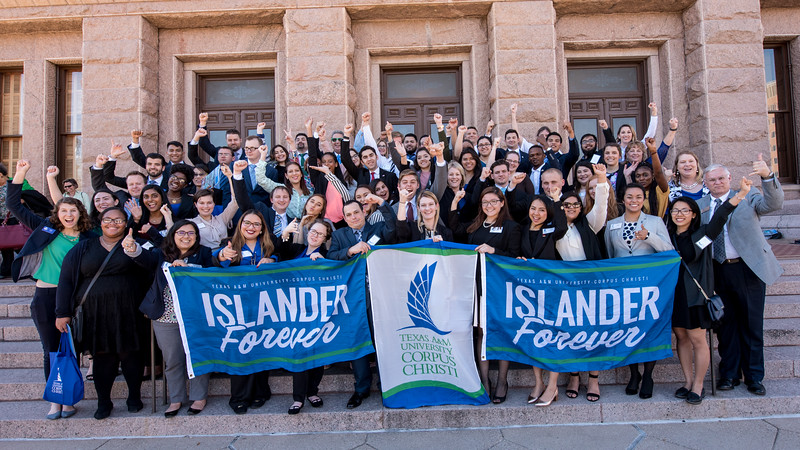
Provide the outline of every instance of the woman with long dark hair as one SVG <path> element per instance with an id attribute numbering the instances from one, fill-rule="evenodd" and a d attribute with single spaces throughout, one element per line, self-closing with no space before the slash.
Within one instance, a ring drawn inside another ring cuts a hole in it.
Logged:
<path id="1" fill-rule="evenodd" d="M 175 223 L 166 236 L 161 248 L 154 248 L 150 251 L 144 250 L 135 240 L 131 229 L 122 243 L 123 251 L 144 269 L 155 273 L 155 279 L 139 309 L 151 319 L 159 347 L 162 353 L 165 366 L 164 370 L 171 403 L 164 413 L 165 417 L 173 417 L 177 415 L 183 403 L 188 400 L 192 402 L 188 412 L 191 416 L 197 414 L 205 408 L 210 374 L 199 375 L 189 381 L 187 376 L 186 359 L 171 292 L 162 268 L 165 264 L 177 267 L 210 267 L 214 266 L 211 250 L 200 243 L 200 230 L 195 222 L 183 219 Z M 186 391 L 187 381 L 189 385 L 189 396 Z"/>
<path id="2" fill-rule="evenodd" d="M 252 209 L 243 213 L 239 220 L 233 237 L 222 246 L 215 254 L 215 261 L 222 267 L 245 265 L 259 266 L 263 264 L 275 262 L 274 252 L 275 248 L 272 238 L 263 215 L 256 210 Z M 229 401 L 230 406 L 236 414 L 245 414 L 249 407 L 260 408 L 271 396 L 271 390 L 268 383 L 269 377 L 268 370 L 248 375 L 231 375 L 231 397 Z"/>
<path id="3" fill-rule="evenodd" d="M 68 252 L 64 260 L 64 269 L 60 274 L 56 305 L 56 326 L 61 332 L 65 332 L 75 310 L 82 302 L 82 333 L 75 336 L 77 351 L 87 351 L 93 356 L 94 382 L 98 400 L 98 408 L 93 416 L 99 420 L 108 417 L 112 412 L 111 391 L 120 363 L 128 388 L 127 406 L 129 412 L 138 412 L 144 407 L 141 398 L 141 386 L 147 340 L 144 331 L 148 326 L 138 308 L 153 276 L 127 257 L 118 247 L 126 232 L 127 217 L 125 211 L 117 206 L 105 210 L 101 216 L 102 236 L 80 242 Z"/>
<path id="4" fill-rule="evenodd" d="M 677 339 L 677 352 L 685 380 L 685 384 L 674 393 L 677 398 L 685 399 L 689 404 L 700 404 L 704 395 L 703 382 L 710 362 L 710 352 L 706 338 L 706 330 L 712 326 L 705 303 L 705 298 L 692 277 L 697 281 L 705 292 L 710 296 L 714 289 L 713 253 L 711 243 L 723 231 L 728 218 L 738 204 L 744 200 L 752 185 L 750 180 L 743 178 L 739 192 L 735 195 L 729 197 L 715 212 L 707 225 L 702 225 L 700 208 L 694 200 L 688 197 L 678 197 L 670 203 L 667 229 L 673 244 L 685 264 L 681 264 L 673 305 L 672 327 Z M 694 372 L 692 365 L 694 360 Z"/>
<path id="5" fill-rule="evenodd" d="M 50 352 L 58 351 L 61 335 L 55 325 L 56 319 L 56 304 L 57 290 L 65 256 L 81 240 L 91 239 L 93 235 L 90 231 L 90 221 L 83 204 L 75 198 L 63 198 L 57 202 L 50 217 L 42 218 L 21 204 L 22 187 L 27 173 L 31 166 L 27 160 L 20 160 L 17 164 L 15 175 L 11 183 L 7 183 L 7 208 L 19 221 L 33 231 L 11 265 L 12 278 L 14 282 L 30 277 L 36 280 L 36 288 L 30 306 L 31 314 L 42 344 L 45 381 L 50 377 Z M 76 411 L 72 406 L 51 403 L 47 418 L 52 420 L 74 415 Z"/>

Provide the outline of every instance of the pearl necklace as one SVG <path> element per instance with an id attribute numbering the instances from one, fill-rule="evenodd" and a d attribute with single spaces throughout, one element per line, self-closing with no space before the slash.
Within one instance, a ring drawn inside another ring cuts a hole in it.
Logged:
<path id="1" fill-rule="evenodd" d="M 690 190 L 696 187 L 700 182 L 701 181 L 696 181 L 695 183 L 691 185 L 687 185 L 681 182 L 681 187 L 686 190 Z"/>

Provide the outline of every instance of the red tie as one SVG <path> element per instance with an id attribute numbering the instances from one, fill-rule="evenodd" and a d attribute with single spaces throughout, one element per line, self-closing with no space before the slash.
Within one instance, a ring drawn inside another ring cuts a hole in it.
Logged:
<path id="1" fill-rule="evenodd" d="M 371 181 L 374 181 L 375 179 L 375 174 L 374 172 L 370 172 L 371 176 Z"/>
<path id="2" fill-rule="evenodd" d="M 409 223 L 414 221 L 414 213 L 413 208 L 410 202 L 407 204 L 406 219 Z"/>

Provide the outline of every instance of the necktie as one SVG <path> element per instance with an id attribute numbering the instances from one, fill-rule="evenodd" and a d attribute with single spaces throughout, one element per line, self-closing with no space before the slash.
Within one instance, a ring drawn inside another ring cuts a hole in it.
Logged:
<path id="1" fill-rule="evenodd" d="M 370 172 L 371 180 L 372 181 L 376 180 L 375 179 L 375 174 L 374 172 Z"/>
<path id="2" fill-rule="evenodd" d="M 282 220 L 280 215 L 276 213 L 275 215 L 275 219 L 273 233 L 276 236 L 280 237 L 282 234 Z"/>
<path id="3" fill-rule="evenodd" d="M 358 230 L 354 229 L 353 231 L 357 242 L 361 242 L 362 240 L 362 230 Z"/>
<path id="4" fill-rule="evenodd" d="M 413 208 L 410 202 L 407 205 L 406 215 L 406 219 L 409 223 L 414 221 L 414 213 Z"/>
<path id="5" fill-rule="evenodd" d="M 151 180 L 148 181 L 148 185 L 155 185 L 157 184 L 156 181 L 151 179 Z"/>
<path id="6" fill-rule="evenodd" d="M 713 240 L 713 259 L 719 263 L 725 262 L 726 256 L 724 234 L 724 230 Z M 714 202 L 715 207 L 714 210 L 714 214 L 717 214 L 721 206 L 722 202 L 720 199 L 715 199 Z"/>

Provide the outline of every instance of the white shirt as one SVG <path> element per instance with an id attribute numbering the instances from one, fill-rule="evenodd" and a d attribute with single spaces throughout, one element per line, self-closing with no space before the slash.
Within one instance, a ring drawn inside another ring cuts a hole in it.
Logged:
<path id="1" fill-rule="evenodd" d="M 741 257 L 733 245 L 729 237 L 728 226 L 726 221 L 724 228 L 725 257 L 727 259 L 733 259 Z M 716 199 L 712 194 L 710 205 L 710 217 L 712 217 L 716 211 Z M 723 196 L 718 198 L 723 204 L 729 197 L 729 192 Z"/>
<path id="2" fill-rule="evenodd" d="M 535 192 L 534 193 L 538 195 L 540 192 L 540 178 L 545 165 L 544 163 L 538 168 L 531 168 L 531 173 L 530 178 L 534 187 Z"/>

